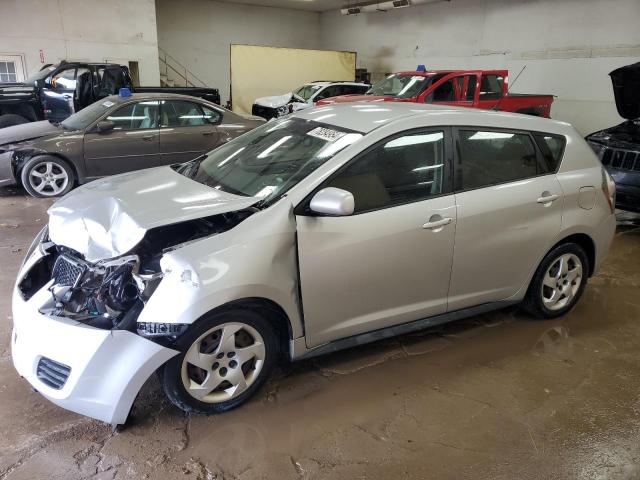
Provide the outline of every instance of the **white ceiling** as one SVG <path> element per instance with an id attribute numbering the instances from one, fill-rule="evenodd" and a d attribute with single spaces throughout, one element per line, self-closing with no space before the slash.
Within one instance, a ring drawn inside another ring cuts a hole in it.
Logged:
<path id="1" fill-rule="evenodd" d="M 338 9 L 345 5 L 357 3 L 361 2 L 363 0 L 218 0 L 230 3 L 246 4 L 295 9 L 319 12 Z"/>

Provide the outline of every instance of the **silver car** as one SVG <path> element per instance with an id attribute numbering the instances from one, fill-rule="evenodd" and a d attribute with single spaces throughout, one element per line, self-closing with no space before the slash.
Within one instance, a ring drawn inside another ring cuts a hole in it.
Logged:
<path id="1" fill-rule="evenodd" d="M 535 318 L 554 318 L 573 308 L 606 255 L 614 232 L 614 185 L 587 144 L 570 125 L 532 116 L 410 104 L 353 103 L 305 110 L 265 124 L 192 162 L 102 179 L 75 190 L 51 207 L 49 222 L 29 250 L 18 277 L 13 297 L 13 359 L 16 370 L 39 392 L 62 407 L 114 424 L 124 423 L 141 385 L 159 369 L 165 393 L 180 409 L 204 413 L 222 412 L 242 404 L 259 389 L 282 354 L 295 361 L 518 303 Z"/>

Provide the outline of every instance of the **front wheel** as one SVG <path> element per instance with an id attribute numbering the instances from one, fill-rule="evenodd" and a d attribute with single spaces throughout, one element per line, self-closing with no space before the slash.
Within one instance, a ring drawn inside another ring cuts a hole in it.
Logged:
<path id="1" fill-rule="evenodd" d="M 573 243 L 566 243 L 558 246 L 547 254 L 536 271 L 522 306 L 526 311 L 537 318 L 555 318 L 564 314 L 573 308 L 581 296 L 586 286 L 589 269 L 589 260 L 584 250 L 580 245 Z"/>
<path id="2" fill-rule="evenodd" d="M 214 314 L 197 322 L 179 339 L 177 347 L 183 352 L 167 362 L 162 370 L 161 375 L 164 390 L 168 398 L 179 408 L 185 411 L 207 414 L 220 413 L 231 409 L 245 402 L 257 391 L 267 378 L 275 365 L 278 354 L 277 338 L 271 323 L 253 311 L 242 309 L 235 309 Z"/>
<path id="3" fill-rule="evenodd" d="M 21 180 L 22 184 L 29 194 L 35 197 L 55 197 L 65 195 L 73 188 L 75 179 L 72 168 L 63 160 L 56 157 L 43 155 L 32 158 L 24 165 L 21 171 Z"/>

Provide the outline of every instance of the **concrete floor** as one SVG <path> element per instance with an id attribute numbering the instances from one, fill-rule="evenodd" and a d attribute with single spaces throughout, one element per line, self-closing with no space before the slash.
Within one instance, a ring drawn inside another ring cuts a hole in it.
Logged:
<path id="1" fill-rule="evenodd" d="M 135 408 L 137 423 L 120 433 L 112 433 L 110 427 L 60 409 L 37 395 L 12 369 L 9 346 L 11 324 L 10 291 L 25 249 L 46 220 L 45 210 L 51 202 L 25 197 L 20 191 L 4 189 L 0 194 L 0 479 L 152 478 L 175 479 L 344 479 L 348 478 L 527 479 L 640 479 L 640 217 L 622 213 L 611 253 L 598 276 L 592 279 L 582 300 L 570 314 L 557 321 L 533 321 L 514 309 L 483 315 L 440 328 L 284 367 L 260 393 L 245 406 L 220 416 L 185 416 L 164 399 L 155 379 L 149 382 Z"/>

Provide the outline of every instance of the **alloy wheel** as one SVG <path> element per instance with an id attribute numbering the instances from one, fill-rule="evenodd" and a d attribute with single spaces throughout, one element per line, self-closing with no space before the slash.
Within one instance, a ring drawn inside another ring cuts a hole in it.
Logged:
<path id="1" fill-rule="evenodd" d="M 56 163 L 49 161 L 44 161 L 37 164 L 30 170 L 28 179 L 31 187 L 38 193 L 44 196 L 55 196 L 60 194 L 67 188 L 69 181 L 69 177 L 65 169 Z"/>
<path id="2" fill-rule="evenodd" d="M 218 403 L 227 401 L 238 396 L 256 381 L 263 367 L 265 359 L 265 349 L 264 340 L 257 330 L 246 324 L 233 322 L 219 325 L 210 329 L 193 342 L 187 351 L 182 362 L 181 376 L 184 388 L 193 398 L 206 403 Z"/>
<path id="3" fill-rule="evenodd" d="M 583 267 L 582 263 L 577 255 L 571 253 L 567 253 L 558 257 L 548 268 L 543 278 L 541 293 L 544 306 L 548 309 L 554 311 L 563 309 L 572 302 L 579 290 L 582 282 L 583 272 Z"/>

